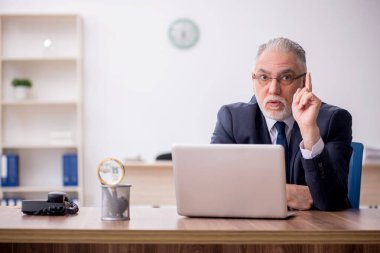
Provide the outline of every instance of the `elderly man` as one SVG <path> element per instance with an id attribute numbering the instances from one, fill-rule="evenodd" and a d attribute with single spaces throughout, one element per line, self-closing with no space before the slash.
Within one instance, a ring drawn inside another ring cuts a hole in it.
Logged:
<path id="1" fill-rule="evenodd" d="M 276 38 L 260 46 L 256 58 L 256 63 L 252 72 L 252 77 L 255 95 L 249 103 L 237 103 L 223 106 L 218 113 L 217 124 L 210 142 L 214 143 L 247 144 L 282 144 L 285 149 L 287 192 L 288 206 L 294 209 L 306 210 L 314 207 L 321 210 L 337 210 L 351 207 L 347 195 L 347 184 L 349 163 L 352 151 L 351 147 L 352 135 L 352 119 L 350 114 L 345 110 L 324 103 L 313 93 L 310 73 L 307 72 L 305 52 L 300 45 L 286 38 Z"/>

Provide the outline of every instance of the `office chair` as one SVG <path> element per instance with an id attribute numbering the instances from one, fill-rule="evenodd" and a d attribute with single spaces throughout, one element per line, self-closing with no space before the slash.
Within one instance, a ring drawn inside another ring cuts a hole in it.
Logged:
<path id="1" fill-rule="evenodd" d="M 172 154 L 170 153 L 162 153 L 164 154 L 160 154 L 156 157 L 156 161 L 171 161 L 172 159 Z"/>
<path id="2" fill-rule="evenodd" d="M 363 149 L 364 149 L 363 144 L 355 142 L 352 142 L 351 147 L 352 145 L 353 151 L 350 161 L 349 167 L 348 186 L 348 197 L 350 201 L 352 208 L 359 208 L 360 199 L 361 177 L 362 171 Z"/>

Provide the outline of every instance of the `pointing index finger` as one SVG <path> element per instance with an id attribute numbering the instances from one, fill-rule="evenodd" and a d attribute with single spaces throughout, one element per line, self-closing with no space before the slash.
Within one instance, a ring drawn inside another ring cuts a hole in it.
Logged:
<path id="1" fill-rule="evenodd" d="M 309 71 L 306 76 L 305 86 L 308 91 L 312 92 L 312 88 L 311 77 L 311 75 Z"/>

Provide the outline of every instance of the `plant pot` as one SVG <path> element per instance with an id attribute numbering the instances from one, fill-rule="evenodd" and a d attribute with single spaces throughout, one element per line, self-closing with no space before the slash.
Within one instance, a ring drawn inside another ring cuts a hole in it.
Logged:
<path id="1" fill-rule="evenodd" d="M 30 89 L 29 87 L 21 86 L 18 86 L 14 87 L 14 96 L 16 100 L 25 100 L 29 98 L 30 93 Z"/>

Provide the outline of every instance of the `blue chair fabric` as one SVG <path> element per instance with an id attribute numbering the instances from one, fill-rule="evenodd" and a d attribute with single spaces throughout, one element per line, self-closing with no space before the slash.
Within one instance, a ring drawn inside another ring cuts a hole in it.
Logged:
<path id="1" fill-rule="evenodd" d="M 360 200 L 361 177 L 362 171 L 362 167 L 363 153 L 364 147 L 362 143 L 354 142 L 352 142 L 353 153 L 352 154 L 349 167 L 348 186 L 348 197 L 350 201 L 352 209 L 353 208 L 359 208 Z"/>

